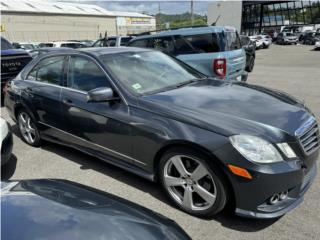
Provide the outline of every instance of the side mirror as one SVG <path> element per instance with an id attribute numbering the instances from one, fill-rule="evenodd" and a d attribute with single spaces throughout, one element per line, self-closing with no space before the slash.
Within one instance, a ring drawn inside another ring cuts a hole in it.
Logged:
<path id="1" fill-rule="evenodd" d="M 102 88 L 97 88 L 92 90 L 87 93 L 87 102 L 106 102 L 119 99 L 119 98 L 114 96 L 114 93 L 112 89 L 107 87 L 100 87 Z"/>

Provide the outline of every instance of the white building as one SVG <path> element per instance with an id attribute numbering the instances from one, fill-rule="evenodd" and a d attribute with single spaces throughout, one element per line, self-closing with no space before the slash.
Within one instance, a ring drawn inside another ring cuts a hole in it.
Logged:
<path id="1" fill-rule="evenodd" d="M 64 40 L 79 39 L 96 39 L 107 34 L 108 36 L 117 35 L 124 35 L 154 30 L 156 26 L 154 17 L 148 15 L 137 13 L 115 12 L 109 11 L 96 5 L 88 4 L 38 0 L 0 0 L 1 8 L 1 34 L 11 41 L 22 42 L 32 41 L 36 42 Z"/>
<path id="2" fill-rule="evenodd" d="M 209 26 L 210 25 L 215 22 L 217 26 L 232 26 L 236 28 L 239 33 L 241 29 L 242 13 L 242 1 L 215 1 L 209 5 L 208 8 L 208 18 L 207 22 Z"/>

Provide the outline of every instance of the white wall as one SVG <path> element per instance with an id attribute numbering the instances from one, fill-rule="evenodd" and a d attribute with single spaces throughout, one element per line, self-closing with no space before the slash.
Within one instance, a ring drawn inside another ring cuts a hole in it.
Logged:
<path id="1" fill-rule="evenodd" d="M 208 8 L 208 25 L 211 25 L 220 16 L 216 24 L 218 26 L 232 26 L 234 27 L 238 30 L 239 34 L 241 29 L 242 7 L 242 1 L 217 1 L 212 3 L 211 3 Z"/>
<path id="2" fill-rule="evenodd" d="M 1 12 L 1 24 L 5 31 L 1 33 L 4 37 L 13 42 L 26 42 L 30 41 L 39 42 L 60 40 L 83 39 L 97 39 L 101 33 L 103 37 L 106 30 L 109 36 L 117 34 L 116 27 L 116 17 L 98 16 L 54 15 L 22 13 L 15 13 Z"/>

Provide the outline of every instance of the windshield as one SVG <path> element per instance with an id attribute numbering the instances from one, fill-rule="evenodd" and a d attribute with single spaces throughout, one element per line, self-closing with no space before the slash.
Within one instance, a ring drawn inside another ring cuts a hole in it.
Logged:
<path id="1" fill-rule="evenodd" d="M 106 66 L 117 79 L 132 93 L 141 95 L 151 93 L 159 92 L 176 87 L 178 85 L 186 83 L 192 80 L 204 77 L 203 75 L 175 60 L 167 55 L 160 52 L 149 51 L 147 52 L 130 52 L 113 54 L 103 55 L 102 60 Z"/>
<path id="2" fill-rule="evenodd" d="M 1 50 L 4 50 L 13 49 L 13 47 L 8 41 L 3 38 L 1 38 Z"/>

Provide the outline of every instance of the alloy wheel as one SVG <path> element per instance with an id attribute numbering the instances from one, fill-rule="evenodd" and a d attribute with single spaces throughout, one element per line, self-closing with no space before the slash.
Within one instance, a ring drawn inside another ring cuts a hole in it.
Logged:
<path id="1" fill-rule="evenodd" d="M 34 144 L 37 138 L 37 134 L 36 129 L 32 121 L 32 120 L 28 114 L 24 112 L 21 112 L 19 115 L 18 119 L 19 123 L 19 127 L 21 134 L 25 141 L 29 143 L 30 144 Z"/>
<path id="2" fill-rule="evenodd" d="M 205 165 L 198 160 L 187 156 L 181 155 L 177 155 L 170 158 L 166 163 L 164 167 L 164 173 L 163 177 L 165 186 L 167 190 L 173 199 L 183 208 L 188 210 L 197 211 L 201 211 L 206 210 L 213 206 L 216 200 L 217 195 L 217 188 L 212 176 Z"/>

